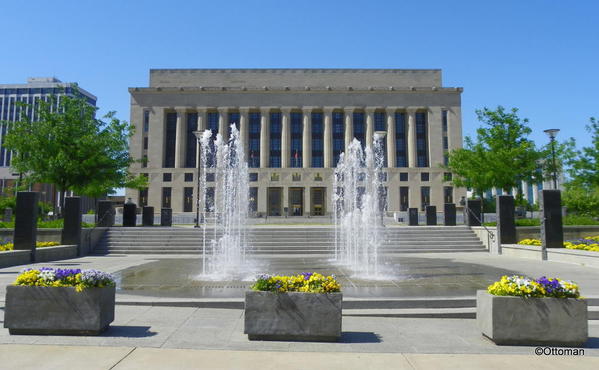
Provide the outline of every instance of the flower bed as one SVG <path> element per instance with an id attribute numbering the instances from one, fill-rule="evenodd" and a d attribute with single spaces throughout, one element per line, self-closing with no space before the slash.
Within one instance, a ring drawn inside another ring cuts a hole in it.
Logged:
<path id="1" fill-rule="evenodd" d="M 531 297 L 576 298 L 580 298 L 579 288 L 577 284 L 557 278 L 550 278 L 542 277 L 535 280 L 515 275 L 513 276 L 504 276 L 498 281 L 489 286 L 487 290 L 490 294 L 498 296 L 508 296 Z"/>
<path id="2" fill-rule="evenodd" d="M 556 278 L 547 278 L 531 279 L 520 276 L 503 276 L 500 280 L 490 285 L 486 291 L 477 291 L 477 323 L 482 333 L 497 344 L 581 346 L 588 339 L 587 306 L 586 300 L 581 299 L 578 285 L 572 282 Z"/>
<path id="3" fill-rule="evenodd" d="M 568 249 L 572 249 L 592 251 L 599 252 L 599 236 L 584 237 L 574 241 L 568 241 L 564 242 L 564 247 Z M 542 242 L 538 239 L 525 239 L 518 242 L 518 244 L 524 245 L 541 246 Z"/>
<path id="4" fill-rule="evenodd" d="M 266 275 L 259 276 L 251 291 L 247 291 L 245 297 L 245 312 L 244 333 L 248 334 L 249 340 L 290 340 L 313 341 L 335 341 L 341 336 L 342 300 L 341 288 L 334 276 L 326 276 L 316 273 L 304 273 L 292 276 Z"/>
<path id="5" fill-rule="evenodd" d="M 14 284 L 6 288 L 6 302 L 4 324 L 11 334 L 56 334 L 79 335 L 97 335 L 107 328 L 114 319 L 115 293 L 115 281 L 111 274 L 93 270 L 67 269 L 57 269 L 44 267 L 39 269 L 26 269 L 17 278 Z"/>
<path id="6" fill-rule="evenodd" d="M 26 286 L 59 287 L 74 287 L 79 292 L 85 289 L 92 288 L 115 287 L 115 282 L 114 278 L 111 274 L 95 270 L 67 269 L 56 269 L 47 267 L 43 267 L 39 269 L 26 269 L 16 278 L 15 285 Z"/>
<path id="7" fill-rule="evenodd" d="M 60 245 L 60 243 L 56 242 L 38 242 L 40 241 L 36 242 L 36 248 L 40 248 L 56 246 Z M 11 242 L 3 244 L 0 244 L 0 251 L 7 251 L 14 250 L 14 244 Z"/>
<path id="8" fill-rule="evenodd" d="M 302 273 L 302 274 L 290 276 L 269 275 L 265 274 L 259 276 L 256 282 L 250 289 L 257 291 L 266 291 L 283 293 L 286 292 L 324 293 L 341 292 L 341 287 L 333 275 L 324 277 L 326 276 L 316 273 Z"/>

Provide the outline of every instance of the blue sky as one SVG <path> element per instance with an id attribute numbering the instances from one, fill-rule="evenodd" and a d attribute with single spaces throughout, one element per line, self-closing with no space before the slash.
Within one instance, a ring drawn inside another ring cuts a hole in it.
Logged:
<path id="1" fill-rule="evenodd" d="M 599 117 L 599 1 L 515 0 L 489 1 L 286 1 L 282 0 L 254 1 L 94 1 L 78 0 L 36 1 L 0 1 L 0 24 L 2 28 L 2 45 L 0 57 L 0 83 L 20 83 L 30 76 L 55 76 L 64 81 L 74 81 L 97 96 L 101 112 L 116 110 L 119 118 L 129 120 L 129 102 L 128 87 L 148 85 L 149 68 L 442 68 L 445 87 L 462 86 L 464 134 L 472 134 L 479 125 L 474 114 L 475 109 L 500 105 L 520 108 L 521 116 L 529 118 L 534 140 L 539 144 L 547 143 L 543 128 L 560 128 L 560 138 L 575 137 L 579 144 L 587 145 L 591 142 L 583 127 L 591 116 Z"/>

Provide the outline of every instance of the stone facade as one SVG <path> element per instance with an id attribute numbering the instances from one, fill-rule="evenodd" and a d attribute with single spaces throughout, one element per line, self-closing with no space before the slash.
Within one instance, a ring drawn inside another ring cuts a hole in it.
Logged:
<path id="1" fill-rule="evenodd" d="M 143 158 L 145 162 L 132 165 L 131 172 L 147 174 L 150 186 L 146 191 L 127 189 L 127 195 L 139 205 L 173 208 L 173 212 L 195 212 L 199 155 L 192 131 L 210 129 L 223 133 L 232 122 L 240 129 L 250 167 L 250 184 L 254 210 L 260 214 L 272 216 L 294 215 L 310 216 L 331 214 L 333 171 L 339 155 L 355 136 L 366 146 L 371 146 L 374 133 L 384 132 L 384 149 L 388 167 L 384 169 L 389 213 L 415 207 L 424 210 L 425 205 L 433 205 L 442 210 L 444 202 L 458 202 L 465 193 L 464 189 L 451 188 L 440 165 L 444 163 L 444 153 L 462 146 L 461 109 L 461 88 L 441 87 L 441 70 L 357 69 L 175 69 L 150 71 L 150 87 L 131 87 L 131 121 L 137 129 L 129 145 L 133 158 Z"/>

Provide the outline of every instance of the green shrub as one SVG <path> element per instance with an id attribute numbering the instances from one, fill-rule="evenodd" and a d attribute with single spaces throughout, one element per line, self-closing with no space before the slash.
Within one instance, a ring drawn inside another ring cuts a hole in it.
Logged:
<path id="1" fill-rule="evenodd" d="M 64 226 L 64 219 L 58 219 L 56 220 L 42 221 L 38 221 L 38 228 L 57 228 L 62 229 Z M 9 229 L 14 228 L 14 221 L 9 222 L 0 222 L 0 228 L 7 228 Z M 94 224 L 83 222 L 80 225 L 84 228 L 93 228 Z"/>
<path id="2" fill-rule="evenodd" d="M 563 225 L 575 226 L 594 225 L 599 225 L 599 221 L 591 217 L 585 216 L 572 215 L 568 215 L 562 221 Z M 540 226 L 540 219 L 533 218 L 535 219 L 515 219 L 516 226 Z M 487 226 L 496 226 L 497 222 L 485 222 L 484 225 Z"/>

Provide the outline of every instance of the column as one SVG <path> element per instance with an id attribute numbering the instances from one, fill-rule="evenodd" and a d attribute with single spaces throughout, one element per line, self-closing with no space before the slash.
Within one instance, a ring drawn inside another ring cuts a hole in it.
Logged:
<path id="1" fill-rule="evenodd" d="M 532 186 L 533 204 L 539 204 L 539 188 L 538 184 L 533 184 Z"/>
<path id="2" fill-rule="evenodd" d="M 324 168 L 331 168 L 332 166 L 333 151 L 332 134 L 332 117 L 333 107 L 326 107 L 323 109 L 324 113 L 324 127 L 323 136 L 324 144 L 323 142 L 324 156 Z"/>
<path id="3" fill-rule="evenodd" d="M 282 126 L 281 143 L 281 168 L 288 168 L 290 164 L 290 155 L 291 151 L 290 136 L 290 117 L 291 107 L 282 107 L 281 110 L 282 114 L 281 121 Z M 288 205 L 285 201 L 283 206 L 288 207 Z"/>
<path id="4" fill-rule="evenodd" d="M 164 154 L 164 144 L 165 122 L 165 110 L 161 107 L 157 107 L 150 111 L 150 126 L 148 135 L 149 143 L 149 148 L 152 148 L 148 152 L 148 168 L 161 168 Z"/>
<path id="5" fill-rule="evenodd" d="M 303 168 L 311 168 L 311 116 L 312 108 L 306 107 L 302 109 L 303 113 L 303 132 L 302 139 L 303 149 L 302 147 L 303 157 L 302 159 L 303 163 Z"/>
<path id="6" fill-rule="evenodd" d="M 527 201 L 527 202 L 529 201 L 528 190 L 528 183 L 526 181 L 522 181 L 522 187 L 523 195 L 523 199 Z"/>
<path id="7" fill-rule="evenodd" d="M 345 152 L 347 152 L 350 145 L 353 139 L 353 114 L 354 108 L 352 107 L 345 107 L 344 110 L 345 128 L 344 126 L 345 144 Z"/>
<path id="8" fill-rule="evenodd" d="M 260 132 L 260 168 L 269 168 L 269 152 L 270 148 L 269 141 L 269 118 L 270 108 L 261 108 L 261 118 L 260 125 L 261 123 Z"/>
<path id="9" fill-rule="evenodd" d="M 248 118 L 250 107 L 239 107 L 240 115 L 240 138 L 243 144 L 244 149 L 244 153 L 246 161 L 249 161 L 249 143 Z"/>
<path id="10" fill-rule="evenodd" d="M 386 110 L 387 132 L 386 136 L 387 144 L 387 159 L 388 167 L 392 168 L 396 167 L 396 135 L 395 116 L 396 108 L 387 108 Z"/>
<path id="11" fill-rule="evenodd" d="M 176 113 L 177 113 L 176 134 L 175 164 L 175 168 L 183 168 L 185 165 L 186 134 L 186 110 L 182 108 L 177 108 Z"/>
<path id="12" fill-rule="evenodd" d="M 217 107 L 219 114 L 219 133 L 224 141 L 227 142 L 229 138 L 228 119 L 227 115 L 228 111 L 228 107 L 219 107 L 218 109 Z"/>
<path id="13" fill-rule="evenodd" d="M 365 144 L 366 148 L 372 148 L 373 139 L 374 135 L 374 116 L 375 108 L 373 107 L 367 107 L 365 108 L 366 118 L 366 125 L 365 140 Z"/>
<path id="14" fill-rule="evenodd" d="M 409 167 L 412 168 L 416 167 L 417 163 L 416 158 L 417 154 L 416 145 L 416 128 L 415 117 L 416 109 L 408 109 L 407 112 L 408 119 L 407 132 L 408 132 L 407 139 L 408 139 L 407 146 L 408 155 Z"/>

